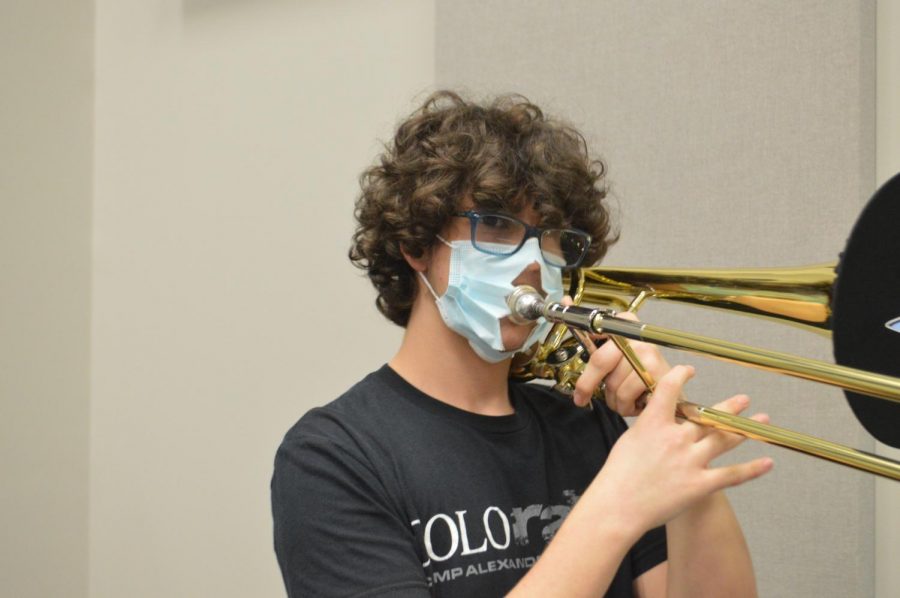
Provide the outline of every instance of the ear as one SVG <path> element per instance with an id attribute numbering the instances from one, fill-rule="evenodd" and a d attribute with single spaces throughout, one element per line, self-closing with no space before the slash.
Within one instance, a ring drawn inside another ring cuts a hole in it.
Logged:
<path id="1" fill-rule="evenodd" d="M 431 253 L 430 249 L 424 250 L 421 256 L 417 257 L 412 256 L 406 249 L 405 247 L 401 246 L 401 253 L 406 261 L 415 272 L 425 272 L 430 262 L 431 257 Z"/>

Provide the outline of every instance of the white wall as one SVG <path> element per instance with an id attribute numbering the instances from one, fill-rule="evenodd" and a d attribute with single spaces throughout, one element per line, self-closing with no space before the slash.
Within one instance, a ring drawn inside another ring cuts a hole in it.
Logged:
<path id="1" fill-rule="evenodd" d="M 91 166 L 93 75 L 92 1 L 4 0 L 0 5 L 0 531 L 0 595 L 27 598 L 58 596 L 80 598 L 87 595 L 88 494 L 90 240 Z"/>
<path id="2" fill-rule="evenodd" d="M 272 547 L 268 488 L 274 452 L 284 432 L 306 409 L 334 398 L 348 385 L 384 362 L 399 339 L 399 330 L 376 314 L 371 287 L 346 260 L 358 175 L 379 150 L 375 139 L 389 136 L 396 121 L 412 109 L 411 98 L 430 89 L 433 81 L 433 5 L 431 1 L 98 0 L 96 7 L 96 145 L 94 238 L 90 581 L 91 597 L 276 596 L 284 593 Z"/>

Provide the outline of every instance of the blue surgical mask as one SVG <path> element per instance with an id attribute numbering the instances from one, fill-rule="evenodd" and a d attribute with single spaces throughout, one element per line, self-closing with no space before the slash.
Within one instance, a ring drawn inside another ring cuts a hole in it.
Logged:
<path id="1" fill-rule="evenodd" d="M 435 300 L 442 317 L 448 327 L 467 339 L 473 350 L 483 359 L 491 363 L 497 363 L 509 358 L 521 349 L 529 347 L 548 333 L 552 324 L 541 318 L 521 347 L 508 350 L 503 343 L 500 324 L 500 319 L 511 314 L 505 299 L 515 289 L 511 282 L 527 267 L 534 262 L 540 263 L 542 287 L 549 301 L 560 301 L 563 295 L 561 270 L 545 263 L 536 238 L 530 238 L 514 255 L 500 256 L 488 254 L 475 248 L 468 239 L 450 242 L 438 237 L 444 243 L 451 248 L 450 263 L 447 291 L 439 298 L 425 276 L 419 273 Z"/>

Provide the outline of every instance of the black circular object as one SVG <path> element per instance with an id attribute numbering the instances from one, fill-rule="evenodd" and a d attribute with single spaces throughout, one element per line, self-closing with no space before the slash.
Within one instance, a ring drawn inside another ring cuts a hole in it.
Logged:
<path id="1" fill-rule="evenodd" d="M 839 264 L 833 298 L 833 334 L 835 358 L 838 364 L 900 378 L 900 173 L 879 189 L 868 203 L 854 227 Z M 844 392 L 856 417 L 869 433 L 883 443 L 900 449 L 900 404 L 851 392 Z"/>

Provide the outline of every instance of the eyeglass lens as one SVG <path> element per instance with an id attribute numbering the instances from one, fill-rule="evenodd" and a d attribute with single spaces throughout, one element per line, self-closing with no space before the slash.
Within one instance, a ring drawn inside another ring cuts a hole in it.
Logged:
<path id="1" fill-rule="evenodd" d="M 476 248 L 494 254 L 506 255 L 514 253 L 522 241 L 527 231 L 526 225 L 519 220 L 499 215 L 481 215 L 475 220 L 474 233 L 472 241 Z M 583 256 L 586 248 L 587 240 L 583 234 L 576 231 L 565 229 L 548 229 L 541 232 L 540 245 L 543 257 L 550 264 L 562 267 L 575 265 Z M 508 252 L 503 250 L 503 246 L 509 246 Z"/>

